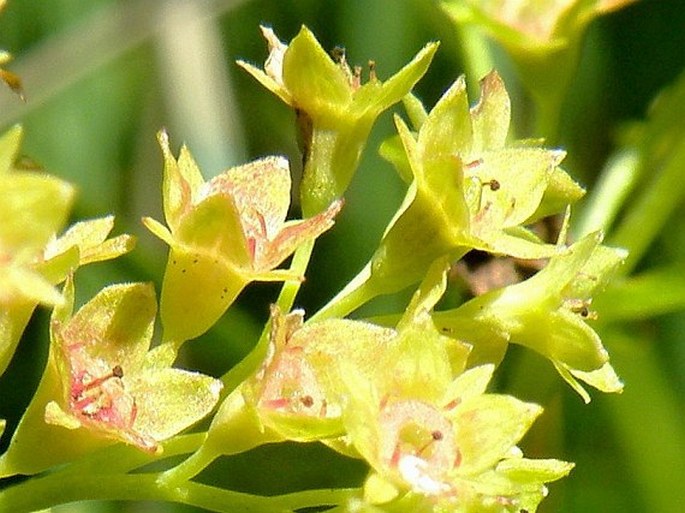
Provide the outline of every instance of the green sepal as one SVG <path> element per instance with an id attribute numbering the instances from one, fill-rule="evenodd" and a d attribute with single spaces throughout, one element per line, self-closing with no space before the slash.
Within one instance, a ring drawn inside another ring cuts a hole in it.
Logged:
<path id="1" fill-rule="evenodd" d="M 0 308 L 0 376 L 4 373 L 12 358 L 23 333 L 37 304 L 24 298 L 20 298 L 7 305 Z"/>
<path id="2" fill-rule="evenodd" d="M 284 440 L 288 440 L 301 442 L 318 441 L 335 438 L 342 437 L 345 433 L 341 417 L 322 418 L 320 417 L 312 417 L 267 411 L 261 411 L 260 417 L 265 426 L 269 427 L 275 432 L 282 436 Z"/>
<path id="3" fill-rule="evenodd" d="M 541 406 L 523 402 L 511 396 L 491 394 L 483 394 L 469 398 L 460 403 L 453 414 L 448 414 L 458 426 L 459 440 L 458 447 L 462 458 L 457 471 L 460 475 L 471 475 L 480 473 L 495 466 L 521 439 L 542 411 Z"/>
<path id="4" fill-rule="evenodd" d="M 402 180 L 407 184 L 411 184 L 413 177 L 413 173 L 405 152 L 403 144 L 399 135 L 394 135 L 385 139 L 381 144 L 379 148 L 379 155 L 384 159 L 393 165 L 393 166 Z"/>
<path id="5" fill-rule="evenodd" d="M 524 483 L 529 482 L 552 482 L 567 476 L 574 467 L 573 463 L 552 459 L 507 458 L 499 463 L 496 468 L 497 472 L 504 475 L 513 481 Z"/>
<path id="6" fill-rule="evenodd" d="M 62 180 L 47 175 L 30 172 L 17 172 L 9 175 L 3 180 L 2 205 L 0 212 L 0 241 L 2 241 L 3 251 L 13 254 L 21 254 L 22 252 L 42 250 L 47 243 L 65 224 L 74 194 L 74 188 Z"/>
<path id="7" fill-rule="evenodd" d="M 168 134 L 163 130 L 156 135 L 162 152 L 164 163 L 163 183 L 162 187 L 164 211 L 165 218 L 169 227 L 174 231 L 177 229 L 181 218 L 192 203 L 194 197 L 204 181 L 198 167 L 185 144 L 181 149 L 178 159 L 174 158 L 170 148 Z"/>
<path id="8" fill-rule="evenodd" d="M 298 34 L 289 44 L 283 59 L 283 83 L 292 96 L 295 107 L 304 110 L 313 121 L 329 127 L 335 126 L 335 121 L 345 114 L 345 110 L 351 104 L 353 91 L 342 68 L 334 63 L 332 59 L 322 47 L 309 29 L 303 26 Z"/>
<path id="9" fill-rule="evenodd" d="M 164 330 L 163 335 L 164 341 L 174 343 L 178 348 L 183 342 L 197 337 L 206 331 L 219 319 L 249 281 L 226 262 L 218 255 L 206 253 L 183 247 L 171 247 L 169 254 L 163 284 L 160 302 L 160 314 Z"/>
<path id="10" fill-rule="evenodd" d="M 46 250 L 45 259 L 49 260 L 75 247 L 79 249 L 79 266 L 113 259 L 131 251 L 135 245 L 135 237 L 125 234 L 107 239 L 114 226 L 114 215 L 105 217 L 78 222 L 69 227 L 67 231 L 55 240 L 50 242 Z"/>
<path id="11" fill-rule="evenodd" d="M 548 185 L 543 195 L 539 205 L 533 214 L 526 220 L 525 224 L 531 224 L 541 219 L 564 211 L 567 206 L 574 204 L 582 198 L 585 194 L 585 189 L 575 181 L 560 167 L 555 167 L 549 178 Z"/>

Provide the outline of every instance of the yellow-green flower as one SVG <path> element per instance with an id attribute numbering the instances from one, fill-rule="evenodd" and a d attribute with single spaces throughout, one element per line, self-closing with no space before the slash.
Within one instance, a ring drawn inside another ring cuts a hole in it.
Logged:
<path id="1" fill-rule="evenodd" d="M 302 280 L 288 271 L 274 269 L 302 244 L 319 236 L 333 225 L 333 219 L 342 206 L 342 201 L 335 201 L 322 213 L 306 220 L 286 221 L 290 200 L 291 179 L 287 160 L 282 157 L 267 157 L 248 164 L 232 168 L 206 182 L 186 147 L 182 148 L 177 160 L 171 152 L 166 132 L 160 132 L 159 139 L 164 158 L 164 211 L 168 228 L 149 218 L 144 219 L 145 225 L 170 246 L 161 299 L 161 313 L 165 340 L 178 344 L 202 334 L 215 323 L 246 285 L 253 281 Z"/>
<path id="2" fill-rule="evenodd" d="M 209 413 L 218 400 L 222 382 L 197 373 L 171 368 L 171 353 L 163 346 L 156 350 L 149 351 L 156 309 L 155 290 L 148 284 L 133 284 L 108 286 L 70 318 L 57 314 L 50 325 L 55 362 L 62 382 L 62 397 L 48 403 L 45 412 L 46 422 L 72 429 L 83 428 L 95 434 L 134 445 L 141 449 L 153 452 L 159 450 L 159 443 L 181 431 Z"/>
<path id="3" fill-rule="evenodd" d="M 269 48 L 269 54 L 263 70 L 243 61 L 237 62 L 263 85 L 296 111 L 305 161 L 304 173 L 300 190 L 303 211 L 309 215 L 321 212 L 335 199 L 343 196 L 356 170 L 361 153 L 373 124 L 380 113 L 402 99 L 426 71 L 437 48 L 435 43 L 428 44 L 406 66 L 384 82 L 376 76 L 374 66 L 370 64 L 368 81 L 363 81 L 360 67 L 351 69 L 345 60 L 343 52 L 336 61 L 323 49 L 309 29 L 304 26 L 289 44 L 282 43 L 270 28 L 261 27 Z"/>

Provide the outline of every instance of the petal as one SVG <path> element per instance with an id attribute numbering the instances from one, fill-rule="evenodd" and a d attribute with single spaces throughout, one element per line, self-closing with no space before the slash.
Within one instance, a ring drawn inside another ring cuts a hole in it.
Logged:
<path id="1" fill-rule="evenodd" d="M 477 154 L 486 150 L 499 149 L 504 147 L 510 123 L 511 111 L 510 100 L 502 80 L 498 73 L 493 70 L 481 80 L 481 97 L 478 103 L 471 110 L 473 129 L 473 153 Z"/>
<path id="2" fill-rule="evenodd" d="M 62 304 L 63 298 L 57 289 L 39 273 L 30 268 L 16 265 L 0 267 L 0 304 L 4 305 L 25 300 L 35 303 L 53 306 Z"/>
<path id="3" fill-rule="evenodd" d="M 286 223 L 276 237 L 268 243 L 263 254 L 256 254 L 254 266 L 256 271 L 272 269 L 278 265 L 301 245 L 305 242 L 316 238 L 333 226 L 333 220 L 342 207 L 342 199 L 332 203 L 326 210 L 315 216 L 302 221 Z"/>
<path id="4" fill-rule="evenodd" d="M 57 330 L 66 354 L 83 354 L 86 358 L 103 363 L 104 368 L 111 369 L 118 365 L 128 374 L 136 371 L 142 364 L 150 343 L 156 310 L 156 299 L 152 285 L 140 283 L 111 285 L 104 289 L 79 310 L 66 324 L 61 325 Z M 73 373 L 82 369 L 72 369 Z"/>
<path id="5" fill-rule="evenodd" d="M 461 403 L 473 397 L 479 396 L 484 393 L 492 377 L 495 365 L 487 364 L 467 370 L 459 376 L 446 388 L 443 401 L 444 408 L 449 409 L 453 409 Z"/>
<path id="6" fill-rule="evenodd" d="M 231 198 L 239 214 L 245 236 L 256 241 L 258 246 L 265 240 L 272 240 L 279 232 L 285 220 L 290 203 L 290 192 L 291 184 L 289 164 L 285 157 L 275 156 L 257 160 L 244 165 L 232 168 L 214 178 L 206 184 L 200 198 L 216 194 L 224 194 Z"/>
<path id="7" fill-rule="evenodd" d="M 136 240 L 130 235 L 123 235 L 107 240 L 109 234 L 113 228 L 114 222 L 114 216 L 108 216 L 103 218 L 79 222 L 73 225 L 59 238 L 49 243 L 43 256 L 46 260 L 62 253 L 75 246 L 79 248 L 80 258 L 80 265 L 112 259 L 132 250 Z"/>
<path id="8" fill-rule="evenodd" d="M 465 180 L 469 181 L 478 192 L 470 196 L 474 199 L 470 202 L 473 223 L 476 230 L 486 223 L 489 229 L 518 226 L 532 216 L 539 206 L 553 170 L 561 161 L 565 154 L 562 152 L 537 148 L 507 148 L 483 153 L 474 164 L 465 166 Z M 488 208 L 488 216 L 482 216 L 481 212 Z M 494 179 L 498 187 L 488 186 Z"/>
<path id="9" fill-rule="evenodd" d="M 370 81 L 363 85 L 354 93 L 353 108 L 358 111 L 369 110 L 375 114 L 383 111 L 401 100 L 409 93 L 413 87 L 426 72 L 438 47 L 438 43 L 429 43 L 417 53 L 415 57 L 399 71 L 387 80 L 381 83 L 377 81 Z"/>
<path id="10" fill-rule="evenodd" d="M 523 402 L 511 396 L 490 394 L 486 394 L 468 399 L 459 405 L 450 415 L 455 424 L 458 435 L 457 445 L 462 457 L 458 473 L 464 475 L 480 473 L 492 467 L 508 453 L 521 439 L 542 411 L 541 406 Z"/>
<path id="11" fill-rule="evenodd" d="M 180 432 L 206 416 L 216 406 L 222 386 L 221 382 L 213 378 L 198 373 L 168 368 L 166 369 L 151 369 L 126 381 L 132 395 L 137 398 L 137 414 L 133 427 L 138 432 L 159 442 L 164 440 Z"/>

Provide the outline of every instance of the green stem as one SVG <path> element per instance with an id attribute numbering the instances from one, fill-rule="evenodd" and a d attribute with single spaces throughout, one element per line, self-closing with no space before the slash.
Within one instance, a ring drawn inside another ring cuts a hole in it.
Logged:
<path id="1" fill-rule="evenodd" d="M 226 490 L 193 482 L 188 482 L 180 486 L 169 486 L 159 479 L 159 474 L 105 475 L 96 473 L 82 474 L 64 474 L 60 472 L 43 477 L 34 478 L 0 492 L 0 511 L 10 511 L 14 513 L 27 513 L 74 501 L 91 500 L 145 500 L 175 502 L 219 512 L 264 513 L 270 512 L 279 513 L 290 512 L 298 509 L 343 503 L 360 493 L 355 489 L 314 490 L 278 496 L 268 497 L 258 496 Z"/>
<path id="2" fill-rule="evenodd" d="M 461 56 L 462 63 L 468 80 L 469 93 L 470 97 L 475 98 L 479 95 L 479 80 L 489 73 L 495 66 L 494 58 L 488 41 L 480 29 L 467 22 L 464 22 L 456 25 L 458 27 L 457 34 Z"/>
<path id="3" fill-rule="evenodd" d="M 299 276 L 304 276 L 310 260 L 314 248 L 315 240 L 312 239 L 299 246 L 294 255 L 290 268 L 291 272 Z M 284 283 L 276 303 L 282 312 L 289 312 L 292 308 L 296 296 L 303 282 L 293 280 Z"/>
<path id="4" fill-rule="evenodd" d="M 308 320 L 311 321 L 319 321 L 330 318 L 342 318 L 377 296 L 378 292 L 371 285 L 371 267 L 368 263 L 351 282 L 332 299 L 319 311 Z"/>
<path id="5" fill-rule="evenodd" d="M 223 375 L 221 379 L 224 385 L 221 397 L 225 397 L 244 381 L 252 375 L 264 359 L 268 347 L 269 323 L 264 329 L 256 345 L 245 358 Z M 312 254 L 315 240 L 304 242 L 296 251 L 291 264 L 290 271 L 300 276 L 304 276 Z M 293 305 L 296 296 L 302 283 L 298 281 L 290 281 L 284 283 L 276 303 L 282 312 L 289 312 Z"/>
<path id="6" fill-rule="evenodd" d="M 152 454 L 141 451 L 134 447 L 123 444 L 116 444 L 95 452 L 61 469 L 60 474 L 68 474 L 87 475 L 95 472 L 100 473 L 106 472 L 111 474 L 127 472 L 159 460 L 179 455 L 192 453 L 201 447 L 206 437 L 205 432 L 177 436 L 164 443 L 164 451 L 159 454 Z"/>
<path id="7" fill-rule="evenodd" d="M 210 449 L 210 445 L 203 444 L 188 458 L 177 466 L 162 473 L 159 477 L 159 482 L 169 486 L 180 484 L 190 480 L 197 475 L 214 461 L 214 460 L 221 455 Z"/>

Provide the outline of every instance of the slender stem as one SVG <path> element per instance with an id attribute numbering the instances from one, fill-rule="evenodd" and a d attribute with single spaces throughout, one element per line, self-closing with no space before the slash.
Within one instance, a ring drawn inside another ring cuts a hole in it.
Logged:
<path id="1" fill-rule="evenodd" d="M 294 255 L 290 268 L 291 272 L 299 276 L 304 276 L 310 260 L 314 247 L 315 241 L 312 239 L 299 246 Z M 276 303 L 282 312 L 287 312 L 291 310 L 296 296 L 302 284 L 300 281 L 290 281 L 284 283 Z"/>
<path id="2" fill-rule="evenodd" d="M 472 98 L 478 97 L 479 91 L 479 80 L 492 70 L 495 66 L 494 58 L 489 42 L 480 29 L 467 21 L 464 21 L 454 25 L 458 28 L 457 35 L 461 58 L 466 76 L 471 80 L 468 80 L 469 94 Z"/>
<path id="3" fill-rule="evenodd" d="M 63 468 L 59 473 L 85 475 L 95 472 L 101 473 L 105 472 L 114 474 L 130 471 L 161 459 L 183 454 L 193 453 L 202 445 L 206 437 L 205 432 L 177 436 L 164 443 L 164 451 L 159 454 L 150 454 L 128 445 L 120 444 L 113 445 L 91 454 Z"/>
<path id="4" fill-rule="evenodd" d="M 180 486 L 169 486 L 159 479 L 159 474 L 105 475 L 96 473 L 82 474 L 64 474 L 59 472 L 43 477 L 34 478 L 0 492 L 0 511 L 10 511 L 14 513 L 25 513 L 48 508 L 55 505 L 82 500 L 150 500 L 182 503 L 218 512 L 265 513 L 271 512 L 282 513 L 310 507 L 339 504 L 360 493 L 355 489 L 342 489 L 314 490 L 272 497 L 265 497 L 236 492 L 191 482 L 187 482 Z"/>
<path id="5" fill-rule="evenodd" d="M 352 281 L 332 299 L 319 311 L 308 320 L 311 321 L 319 321 L 330 318 L 340 318 L 344 317 L 378 295 L 377 291 L 373 290 L 370 285 L 372 277 L 370 264 L 367 264 Z"/>
<path id="6" fill-rule="evenodd" d="M 170 486 L 180 484 L 186 481 L 189 481 L 213 462 L 220 455 L 209 448 L 210 446 L 203 444 L 188 458 L 177 466 L 162 473 L 158 478 L 160 483 Z"/>

